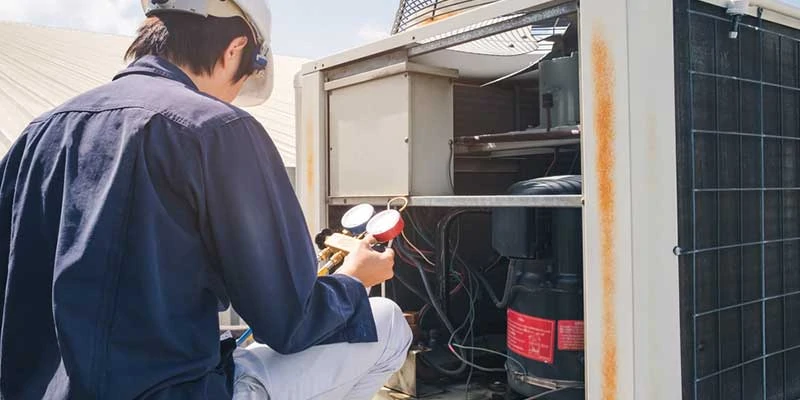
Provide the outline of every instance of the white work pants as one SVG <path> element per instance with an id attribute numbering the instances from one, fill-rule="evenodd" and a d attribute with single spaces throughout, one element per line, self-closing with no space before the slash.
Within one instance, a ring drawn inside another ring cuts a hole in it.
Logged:
<path id="1" fill-rule="evenodd" d="M 237 349 L 234 355 L 236 369 L 234 381 L 234 400 L 370 400 L 387 381 L 404 363 L 412 338 L 411 331 L 399 307 L 390 300 L 383 298 L 370 298 L 377 329 L 378 341 L 373 343 L 345 343 L 317 346 L 296 354 L 282 355 L 264 345 L 255 344 L 243 349 Z"/>

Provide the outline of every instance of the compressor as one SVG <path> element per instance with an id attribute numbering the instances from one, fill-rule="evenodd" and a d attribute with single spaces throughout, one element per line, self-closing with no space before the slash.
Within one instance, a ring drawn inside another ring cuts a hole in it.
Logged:
<path id="1" fill-rule="evenodd" d="M 496 251 L 510 260 L 509 273 L 504 296 L 507 300 L 507 349 L 509 360 L 506 364 L 509 386 L 519 394 L 530 396 L 551 392 L 546 398 L 560 400 L 584 399 L 584 343 L 581 209 L 555 209 L 513 208 L 494 210 L 492 217 L 492 242 Z M 509 190 L 511 195 L 558 195 L 581 194 L 581 176 L 563 176 L 537 179 L 516 183 Z"/>

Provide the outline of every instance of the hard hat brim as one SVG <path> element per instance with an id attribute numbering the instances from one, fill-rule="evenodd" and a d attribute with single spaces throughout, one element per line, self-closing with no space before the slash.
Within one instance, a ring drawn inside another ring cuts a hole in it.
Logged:
<path id="1" fill-rule="evenodd" d="M 247 78 L 238 96 L 234 99 L 233 104 L 240 107 L 249 107 L 261 105 L 267 101 L 271 96 L 273 90 L 274 74 L 274 62 L 271 50 L 266 53 L 267 63 L 266 68 L 260 71 L 256 71 Z"/>

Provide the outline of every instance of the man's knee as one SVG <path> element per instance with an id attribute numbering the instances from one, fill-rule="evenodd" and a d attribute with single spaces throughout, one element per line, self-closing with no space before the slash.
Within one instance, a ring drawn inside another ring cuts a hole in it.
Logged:
<path id="1" fill-rule="evenodd" d="M 392 369 L 399 369 L 405 359 L 413 338 L 412 332 L 399 306 L 389 299 L 376 297 L 370 299 L 370 301 L 378 332 L 379 340 L 386 345 L 385 353 L 387 361 L 392 360 Z"/>

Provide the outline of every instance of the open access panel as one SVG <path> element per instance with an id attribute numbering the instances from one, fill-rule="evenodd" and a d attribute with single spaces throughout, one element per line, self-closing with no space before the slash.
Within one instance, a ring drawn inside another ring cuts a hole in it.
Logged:
<path id="1" fill-rule="evenodd" d="M 796 257 L 796 187 L 792 182 L 798 161 L 792 136 L 797 136 L 797 20 L 768 10 L 748 9 L 745 17 L 733 18 L 722 4 L 683 0 L 578 2 L 531 0 L 475 1 L 475 7 L 437 1 L 454 8 L 437 17 L 430 8 L 416 8 L 408 19 L 399 14 L 392 37 L 305 65 L 298 79 L 298 191 L 312 232 L 340 227 L 340 217 L 353 205 L 368 203 L 380 210 L 394 197 L 407 198 L 405 237 L 392 243 L 398 255 L 396 276 L 381 293 L 401 304 L 416 334 L 405 368 L 387 384 L 388 398 L 460 398 L 559 399 L 662 399 L 797 398 L 794 372 L 798 334 L 791 324 L 798 308 L 793 280 L 800 270 Z"/>

